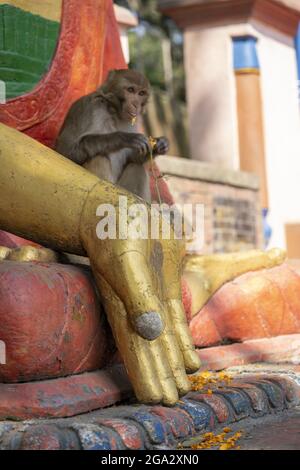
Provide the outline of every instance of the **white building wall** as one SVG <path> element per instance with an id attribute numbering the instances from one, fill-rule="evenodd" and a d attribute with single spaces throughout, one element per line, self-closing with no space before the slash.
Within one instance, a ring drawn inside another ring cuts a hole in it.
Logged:
<path id="1" fill-rule="evenodd" d="M 121 45 L 125 60 L 128 65 L 130 60 L 129 47 L 128 33 L 128 29 L 135 27 L 138 23 L 137 19 L 130 10 L 127 9 L 116 4 L 114 4 L 114 11 L 118 26 L 120 37 Z"/>
<path id="2" fill-rule="evenodd" d="M 236 130 L 235 85 L 232 70 L 232 50 L 231 39 L 227 32 L 226 28 L 220 27 L 206 28 L 192 27 L 186 29 L 184 35 L 184 49 L 189 127 L 190 146 L 193 159 L 214 163 L 232 169 L 239 169 L 238 144 Z"/>
<path id="3" fill-rule="evenodd" d="M 234 71 L 233 64 L 232 36 L 251 34 L 258 37 L 258 53 L 261 70 L 261 81 L 265 135 L 266 164 L 270 211 L 268 221 L 273 231 L 270 246 L 286 247 L 285 238 L 285 224 L 291 222 L 300 222 L 300 111 L 298 103 L 296 57 L 293 39 L 257 22 L 249 24 L 239 24 L 205 28 L 201 27 L 187 28 L 184 35 L 185 43 L 185 63 L 191 147 L 193 158 L 218 164 L 233 169 L 239 169 L 238 128 Z"/>
<path id="4" fill-rule="evenodd" d="M 298 102 L 296 56 L 293 39 L 258 23 L 252 23 L 259 38 L 258 47 L 258 53 L 261 66 L 261 80 L 263 103 L 265 134 L 265 143 L 270 212 L 268 220 L 274 232 L 269 245 L 285 248 L 285 224 L 291 222 L 300 222 L 300 110 Z"/>

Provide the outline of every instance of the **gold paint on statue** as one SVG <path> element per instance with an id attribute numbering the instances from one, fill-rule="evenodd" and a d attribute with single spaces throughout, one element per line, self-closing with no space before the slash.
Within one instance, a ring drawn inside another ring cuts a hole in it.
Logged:
<path id="1" fill-rule="evenodd" d="M 9 248 L 4 246 L 0 246 L 0 261 L 3 260 L 7 259 L 12 250 L 12 249 Z"/>
<path id="2" fill-rule="evenodd" d="M 33 240 L 56 250 L 89 256 L 97 284 L 102 297 L 117 346 L 121 353 L 136 395 L 141 402 L 174 405 L 180 396 L 191 390 L 185 371 L 194 372 L 199 368 L 200 363 L 192 342 L 181 300 L 180 278 L 181 274 L 181 261 L 184 255 L 184 245 L 176 240 L 118 240 L 98 240 L 96 233 L 96 227 L 99 221 L 95 211 L 100 204 L 110 203 L 118 210 L 119 196 L 128 196 L 128 204 L 140 203 L 140 199 L 120 188 L 99 179 L 89 172 L 25 135 L 0 123 L 0 148 L 1 162 L 0 185 L 0 228 Z M 148 312 L 156 312 L 156 318 L 160 318 L 163 331 L 150 341 L 137 334 L 138 321 Z M 154 257 L 156 261 L 153 269 L 151 261 Z"/>
<path id="3" fill-rule="evenodd" d="M 202 255 L 202 256 L 193 255 L 185 257 L 184 271 L 183 276 L 190 288 L 192 293 L 192 303 L 191 312 L 192 316 L 198 313 L 211 296 L 224 284 L 247 272 L 270 268 L 280 264 L 285 260 L 286 254 L 284 250 L 275 248 L 265 252 L 258 250 L 252 250 L 244 252 L 229 253 L 223 254 Z"/>
<path id="4" fill-rule="evenodd" d="M 38 248 L 31 246 L 23 246 L 23 247 L 12 249 L 6 258 L 7 260 L 16 261 L 28 262 L 33 261 L 43 262 L 48 263 L 57 262 L 58 260 L 56 253 L 52 250 L 45 248 Z"/>
<path id="5" fill-rule="evenodd" d="M 91 265 L 117 346 L 122 356 L 138 400 L 145 403 L 162 403 L 173 406 L 180 396 L 186 394 L 191 387 L 186 374 L 195 372 L 201 365 L 192 341 L 181 300 L 181 288 L 180 284 L 185 248 L 183 240 L 161 240 L 111 239 L 99 240 L 96 234 L 96 227 L 99 221 L 95 211 L 100 204 L 112 204 L 118 213 L 119 196 L 128 196 L 128 206 L 142 201 L 121 188 L 99 179 L 88 171 L 20 132 L 0 124 L 0 156 L 1 162 L 0 185 L 0 228 L 60 251 L 89 256 Z M 186 258 L 184 275 L 192 289 L 195 301 L 192 309 L 200 308 L 223 283 L 246 271 L 274 266 L 284 260 L 283 252 L 277 250 L 266 253 L 256 252 Z M 156 339 L 144 339 L 147 335 L 147 328 L 142 324 L 146 313 L 154 316 L 157 325 L 161 325 L 152 336 Z M 12 251 L 2 250 L 2 256 L 10 256 Z"/>

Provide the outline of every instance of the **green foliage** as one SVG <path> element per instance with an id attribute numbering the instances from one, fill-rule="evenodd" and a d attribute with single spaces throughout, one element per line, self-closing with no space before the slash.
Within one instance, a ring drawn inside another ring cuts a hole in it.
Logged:
<path id="1" fill-rule="evenodd" d="M 185 102 L 185 91 L 183 57 L 183 39 L 182 34 L 172 20 L 162 15 L 157 8 L 157 0 L 115 0 L 119 4 L 134 11 L 139 20 L 139 25 L 129 33 L 130 56 L 131 60 L 129 67 L 138 69 L 146 75 L 152 86 L 153 92 L 144 117 L 144 124 L 147 135 L 166 135 L 170 142 L 170 153 L 173 155 L 189 157 L 189 148 L 187 136 L 187 118 Z M 163 43 L 165 48 L 163 53 Z"/>
<path id="2" fill-rule="evenodd" d="M 151 32 L 146 33 L 143 37 L 139 37 L 134 31 L 129 34 L 130 55 L 131 59 L 130 66 L 140 70 L 145 74 L 150 81 L 151 85 L 165 90 L 165 85 L 163 65 L 161 45 L 161 39 L 158 37 L 151 34 Z"/>
<path id="3" fill-rule="evenodd" d="M 139 19 L 139 26 L 129 33 L 130 49 L 131 60 L 130 67 L 135 68 L 146 74 L 152 86 L 156 87 L 162 90 L 169 90 L 165 81 L 165 74 L 162 53 L 162 42 L 163 38 L 169 38 L 171 45 L 171 52 L 173 79 L 172 87 L 175 97 L 180 100 L 185 100 L 184 72 L 183 59 L 183 41 L 182 34 L 173 21 L 160 13 L 157 6 L 157 0 L 119 0 L 115 1 L 122 6 L 129 8 L 136 13 Z"/>

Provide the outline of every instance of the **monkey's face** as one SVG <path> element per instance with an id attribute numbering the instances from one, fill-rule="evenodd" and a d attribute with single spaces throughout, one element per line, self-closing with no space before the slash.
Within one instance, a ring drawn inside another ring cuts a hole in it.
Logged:
<path id="1" fill-rule="evenodd" d="M 119 116 L 123 121 L 130 122 L 135 118 L 136 118 L 144 112 L 150 93 L 150 86 L 148 81 L 144 75 L 139 72 L 134 70 L 127 69 L 125 70 L 114 70 L 110 72 L 106 81 L 101 88 L 107 97 L 115 107 L 117 109 Z"/>
<path id="2" fill-rule="evenodd" d="M 122 119 L 129 121 L 141 115 L 144 111 L 149 96 L 148 89 L 140 86 L 132 82 L 124 81 L 122 89 L 122 93 L 121 104 L 122 102 L 121 115 Z"/>

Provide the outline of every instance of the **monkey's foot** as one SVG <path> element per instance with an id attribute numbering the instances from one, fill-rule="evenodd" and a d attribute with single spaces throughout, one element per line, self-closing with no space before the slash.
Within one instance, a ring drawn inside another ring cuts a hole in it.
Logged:
<path id="1" fill-rule="evenodd" d="M 0 260 L 6 260 L 24 262 L 36 261 L 49 263 L 53 262 L 57 262 L 57 256 L 55 252 L 50 249 L 44 248 L 36 248 L 32 246 L 25 246 L 11 249 L 11 248 L 0 246 Z"/>
<path id="2" fill-rule="evenodd" d="M 282 264 L 286 257 L 286 251 L 275 248 L 268 251 L 254 250 L 249 251 L 223 254 L 202 255 L 204 256 L 195 255 L 187 256 L 185 260 L 184 272 L 183 276 L 187 282 L 192 292 L 192 300 L 191 315 L 193 316 L 200 311 L 203 306 L 218 289 L 224 284 L 247 272 L 252 271 L 269 268 Z"/>

